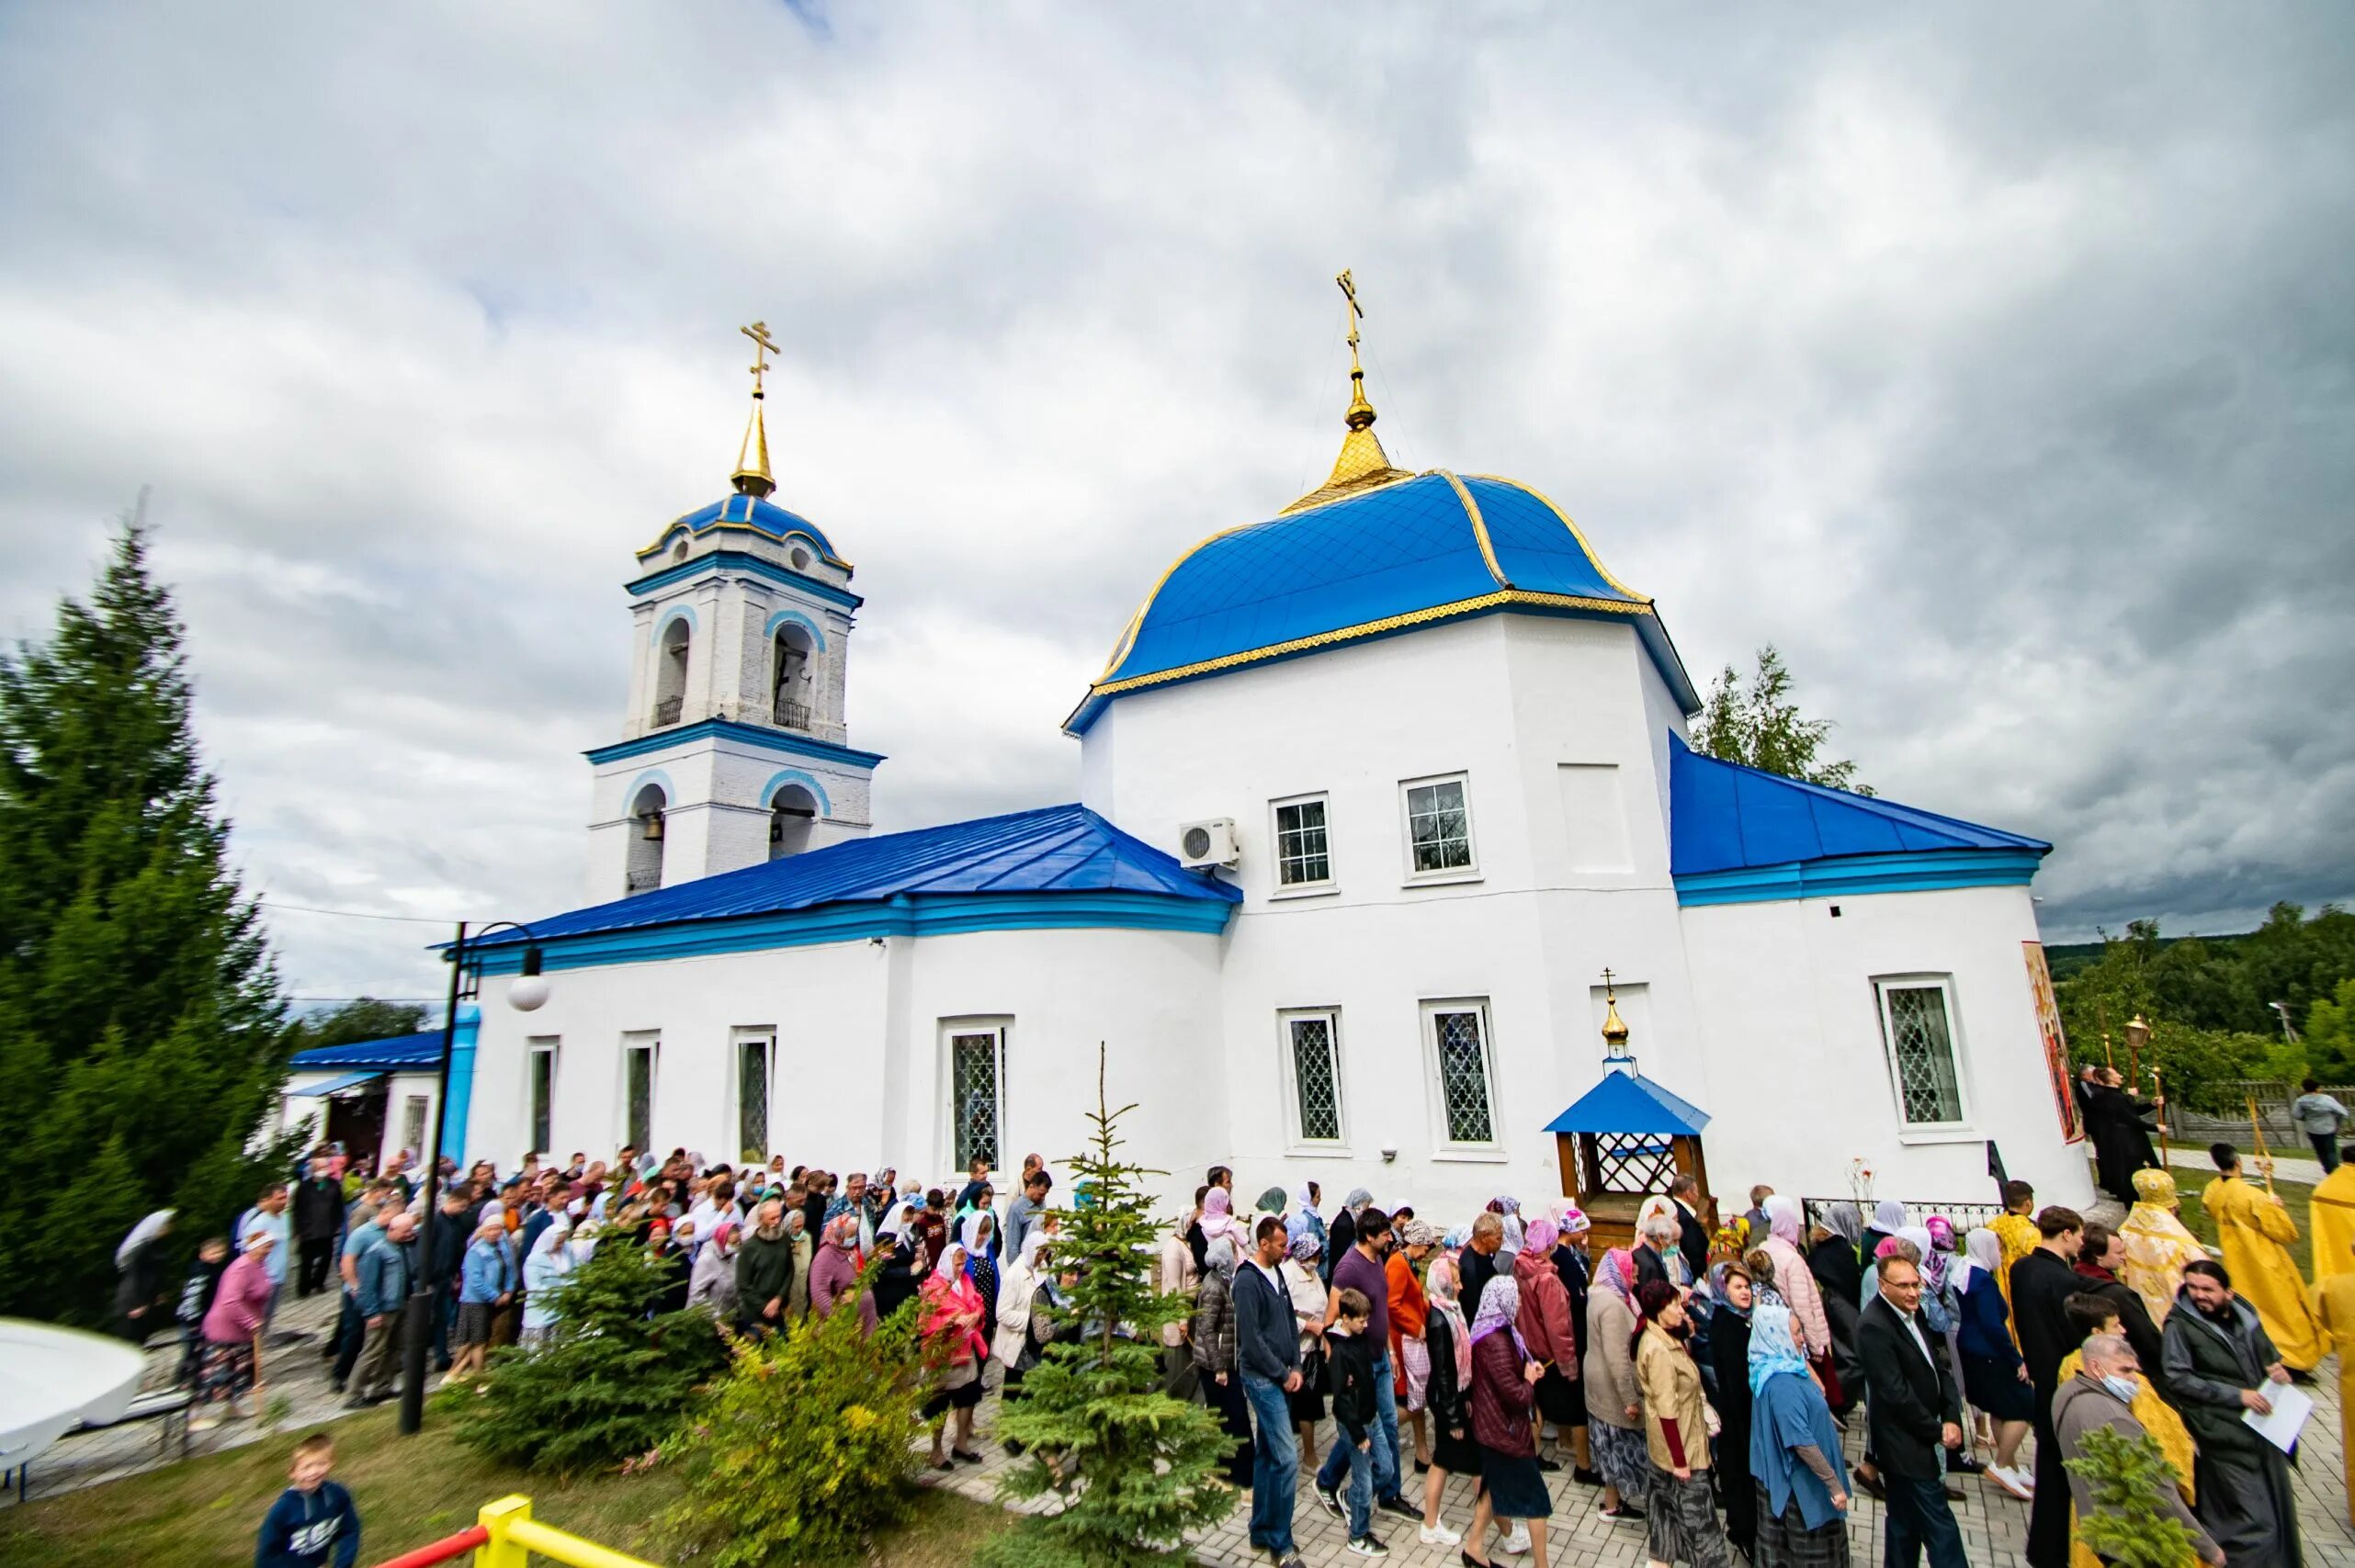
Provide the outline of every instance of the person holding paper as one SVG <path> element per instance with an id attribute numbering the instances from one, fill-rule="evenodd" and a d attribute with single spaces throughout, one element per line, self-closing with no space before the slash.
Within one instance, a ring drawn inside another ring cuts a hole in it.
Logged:
<path id="1" fill-rule="evenodd" d="M 2244 1416 L 2270 1415 L 2273 1396 L 2289 1384 L 2289 1374 L 2255 1309 L 2235 1293 L 2225 1268 L 2204 1258 L 2187 1265 L 2182 1292 L 2163 1328 L 2163 1379 L 2200 1448 L 2194 1470 L 2197 1515 L 2233 1568 L 2295 1568 L 2302 1562 L 2297 1522 L 2285 1452 L 2250 1426 Z"/>
<path id="2" fill-rule="evenodd" d="M 2315 1304 L 2317 1317 L 2334 1343 L 2339 1362 L 2343 1461 L 2355 1464 L 2355 1258 L 2343 1257 L 2336 1260 L 2341 1267 L 2326 1274 L 2315 1290 Z M 2348 1508 L 2350 1523 L 2355 1523 L 2355 1487 L 2349 1488 Z M 2355 1163 L 2341 1163 L 2340 1173 L 2355 1168 Z M 2322 1271 L 2323 1260 L 2318 1247 L 2316 1256 L 2317 1271 Z M 2355 1243 L 2345 1250 L 2355 1255 Z"/>

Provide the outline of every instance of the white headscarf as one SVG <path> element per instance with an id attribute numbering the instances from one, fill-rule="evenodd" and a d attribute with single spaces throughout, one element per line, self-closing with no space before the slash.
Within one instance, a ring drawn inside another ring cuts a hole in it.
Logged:
<path id="1" fill-rule="evenodd" d="M 142 1247 L 161 1234 L 177 1211 L 167 1208 L 152 1212 L 136 1224 L 119 1247 L 115 1255 L 115 1260 L 119 1270 L 127 1270 L 132 1255 Z"/>
<path id="2" fill-rule="evenodd" d="M 952 1239 L 945 1246 L 933 1271 L 934 1277 L 946 1280 L 953 1284 L 963 1278 L 963 1263 L 968 1250 L 961 1241 Z"/>
<path id="3" fill-rule="evenodd" d="M 994 1234 L 995 1226 L 994 1216 L 987 1210 L 977 1210 L 968 1213 L 959 1230 L 958 1243 L 970 1256 L 986 1257 L 987 1251 L 979 1234 L 982 1225 L 988 1224 Z"/>

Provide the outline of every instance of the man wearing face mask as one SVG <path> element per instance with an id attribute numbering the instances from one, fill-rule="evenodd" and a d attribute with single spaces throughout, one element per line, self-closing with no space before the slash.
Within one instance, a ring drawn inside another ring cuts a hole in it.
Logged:
<path id="1" fill-rule="evenodd" d="M 2140 1367 L 2129 1342 L 2121 1335 L 2094 1335 L 2082 1347 L 2080 1371 L 2059 1388 L 2053 1404 L 2053 1426 L 2064 1461 L 2085 1457 L 2085 1435 L 2097 1428 L 2107 1428 L 2130 1440 L 2143 1437 L 2146 1429 L 2131 1412 L 2131 1403 L 2139 1392 L 2135 1375 Z M 2191 1535 L 2202 1562 L 2222 1565 L 2225 1555 L 2186 1505 L 2175 1484 L 2164 1479 L 2153 1488 L 2155 1507 L 2175 1518 Z M 2090 1482 L 2072 1469 L 2068 1472 L 2070 1491 L 2079 1524 L 2100 1513 Z"/>

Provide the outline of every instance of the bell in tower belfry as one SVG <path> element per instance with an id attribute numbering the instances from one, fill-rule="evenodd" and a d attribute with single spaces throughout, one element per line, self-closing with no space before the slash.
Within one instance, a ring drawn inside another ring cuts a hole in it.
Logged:
<path id="1" fill-rule="evenodd" d="M 849 588 L 854 570 L 819 526 L 772 500 L 777 490 L 765 423 L 766 377 L 779 350 L 764 321 L 740 329 L 755 344 L 751 406 L 727 497 L 674 518 L 637 555 L 636 572 L 625 585 L 633 619 L 628 697 L 618 739 L 587 753 L 594 773 L 589 896 L 601 902 L 784 858 L 868 832 L 873 771 L 884 758 L 850 746 L 845 705 L 848 648 L 861 598 Z"/>

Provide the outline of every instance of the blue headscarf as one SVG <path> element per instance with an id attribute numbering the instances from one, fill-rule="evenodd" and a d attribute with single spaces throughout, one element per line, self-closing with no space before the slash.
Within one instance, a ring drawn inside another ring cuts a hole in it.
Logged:
<path id="1" fill-rule="evenodd" d="M 1761 1301 L 1751 1309 L 1749 1348 L 1749 1383 L 1754 1398 L 1768 1380 L 1778 1373 L 1790 1373 L 1805 1378 L 1809 1372 L 1808 1365 L 1795 1344 L 1791 1333 L 1791 1310 L 1778 1302 Z"/>

